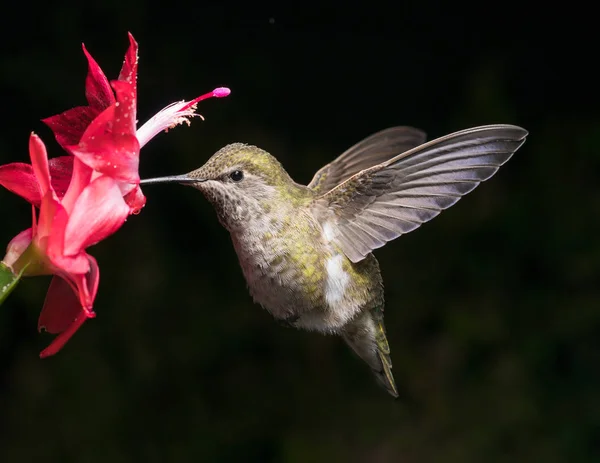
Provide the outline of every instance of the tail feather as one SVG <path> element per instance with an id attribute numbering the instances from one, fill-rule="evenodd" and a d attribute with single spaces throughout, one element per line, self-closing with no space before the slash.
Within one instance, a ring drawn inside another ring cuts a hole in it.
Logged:
<path id="1" fill-rule="evenodd" d="M 342 332 L 342 336 L 347 344 L 370 366 L 378 381 L 392 396 L 398 398 L 398 392 L 392 372 L 392 363 L 390 355 L 390 350 L 385 331 L 383 320 L 383 308 L 377 308 L 370 311 L 366 311 L 345 326 Z"/>

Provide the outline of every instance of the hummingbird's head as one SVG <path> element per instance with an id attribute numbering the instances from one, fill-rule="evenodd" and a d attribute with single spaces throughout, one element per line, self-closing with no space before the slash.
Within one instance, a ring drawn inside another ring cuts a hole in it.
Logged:
<path id="1" fill-rule="evenodd" d="M 230 231 L 245 224 L 253 217 L 269 215 L 275 208 L 281 208 L 292 199 L 298 199 L 304 195 L 302 188 L 293 181 L 278 161 L 267 152 L 257 147 L 240 143 L 235 143 L 226 146 L 214 154 L 202 167 L 183 176 L 189 179 L 187 183 L 201 191 L 216 209 L 221 223 Z"/>

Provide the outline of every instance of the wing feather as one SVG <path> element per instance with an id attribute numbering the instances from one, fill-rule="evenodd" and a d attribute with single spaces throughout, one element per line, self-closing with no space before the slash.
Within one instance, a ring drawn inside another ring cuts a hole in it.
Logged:
<path id="1" fill-rule="evenodd" d="M 493 125 L 473 128 L 451 134 L 416 147 L 357 172 L 316 199 L 315 210 L 332 228 L 333 234 L 332 239 L 353 262 L 361 260 L 374 249 L 381 247 L 387 242 L 413 230 L 436 216 L 443 210 L 453 205 L 463 196 L 494 175 L 524 142 L 528 132 L 519 127 L 510 125 Z M 368 143 L 363 146 L 359 144 L 352 148 L 345 162 L 350 161 L 355 162 L 355 154 L 368 148 Z M 318 173 L 315 177 L 317 189 L 330 184 L 326 181 L 320 184 Z"/>
<path id="2" fill-rule="evenodd" d="M 328 191 L 360 171 L 382 163 L 399 154 L 422 144 L 426 139 L 425 133 L 412 127 L 399 126 L 386 129 L 376 133 L 368 137 L 350 148 L 329 164 L 320 169 L 307 186 L 315 191 L 323 193 Z"/>

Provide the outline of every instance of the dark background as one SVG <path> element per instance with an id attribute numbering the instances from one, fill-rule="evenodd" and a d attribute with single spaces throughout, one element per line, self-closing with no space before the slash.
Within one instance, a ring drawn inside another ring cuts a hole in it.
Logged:
<path id="1" fill-rule="evenodd" d="M 116 234 L 90 250 L 101 266 L 101 284 L 95 307 L 99 317 L 87 323 L 57 356 L 41 361 L 37 354 L 52 338 L 35 330 L 49 278 L 25 279 L 0 310 L 0 461 L 7 462 L 241 461 L 246 462 L 600 462 L 600 319 L 599 170 L 600 122 L 595 24 L 573 3 L 561 3 L 561 10 L 491 1 L 476 8 L 423 0 L 390 6 L 367 1 L 360 6 L 260 5 L 164 3 L 107 1 L 103 5 L 14 2 L 5 6 L 0 20 L 2 128 L 0 132 L 0 163 L 28 160 L 27 141 L 31 129 L 40 134 L 53 156 L 62 154 L 50 131 L 38 120 L 84 102 L 85 59 L 79 45 L 83 41 L 110 78 L 117 76 L 131 31 L 140 44 L 138 117 L 141 123 L 166 104 L 226 85 L 233 89 L 230 98 L 203 102 L 199 109 L 206 119 L 159 136 L 142 150 L 141 174 L 145 177 L 186 172 L 200 166 L 220 147 L 235 140 L 256 144 L 276 155 L 296 181 L 307 183 L 317 169 L 363 137 L 385 127 L 406 124 L 422 128 L 433 138 L 461 129 L 489 123 L 515 123 L 531 131 L 528 141 L 499 174 L 431 223 L 376 252 L 386 284 L 386 319 L 396 378 L 405 396 L 396 402 L 376 385 L 369 371 L 337 338 L 283 328 L 251 301 L 228 236 L 199 192 L 175 185 L 147 187 L 148 205 Z M 0 190 L 0 244 L 30 225 L 30 210 L 21 199 Z"/>

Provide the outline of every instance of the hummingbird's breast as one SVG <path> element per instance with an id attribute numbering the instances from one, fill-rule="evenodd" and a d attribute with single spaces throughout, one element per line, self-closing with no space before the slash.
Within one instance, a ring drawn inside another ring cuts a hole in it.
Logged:
<path id="1" fill-rule="evenodd" d="M 307 208 L 298 208 L 292 211 L 273 211 L 250 218 L 246 226 L 231 235 L 251 296 L 277 319 L 286 320 L 298 327 L 327 332 L 335 332 L 353 318 L 360 311 L 382 303 L 383 291 L 377 260 L 371 255 L 355 265 L 338 249 L 328 242 L 322 226 Z"/>

